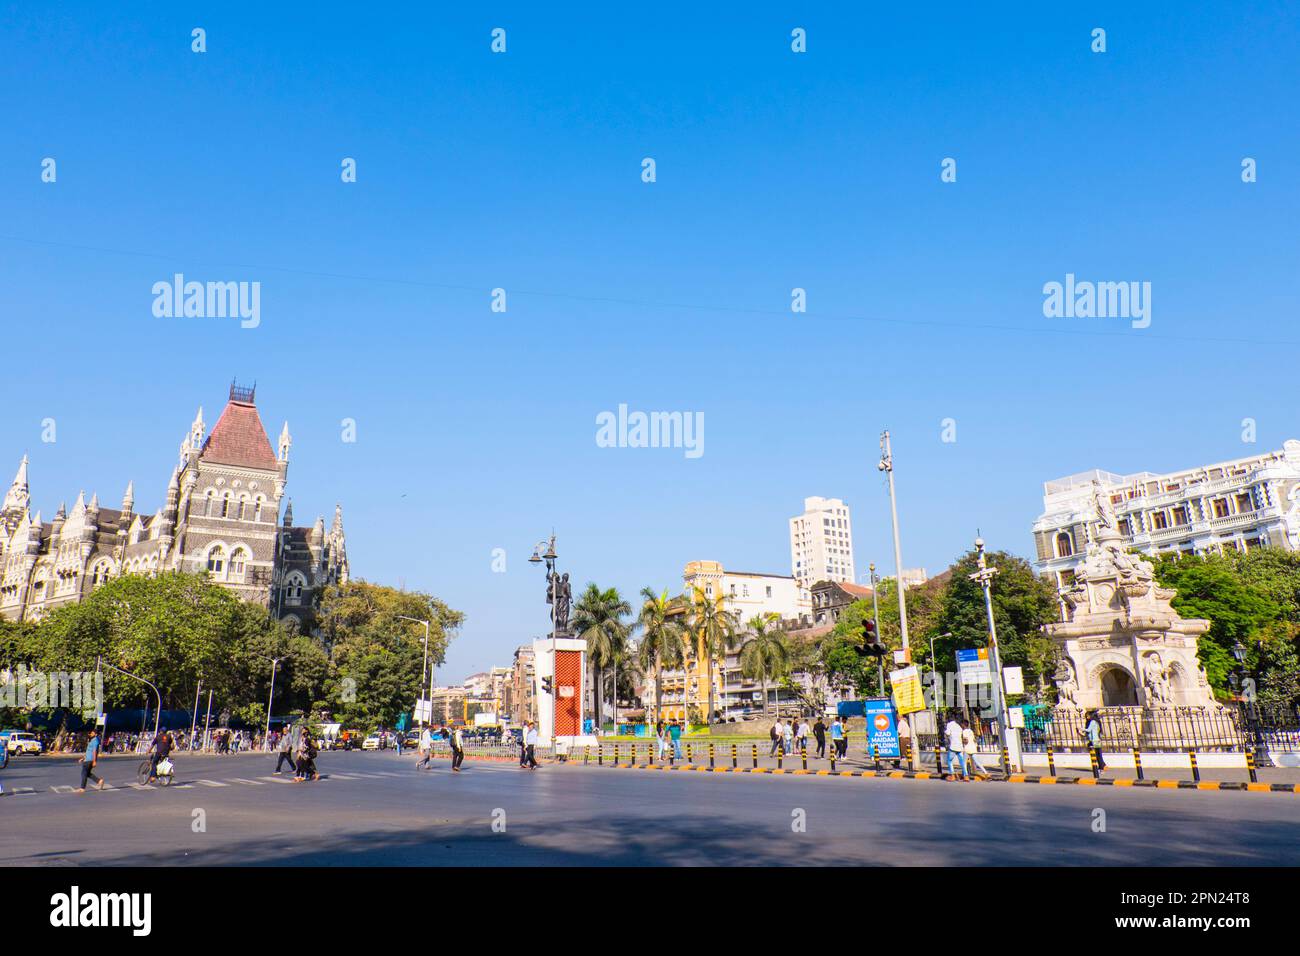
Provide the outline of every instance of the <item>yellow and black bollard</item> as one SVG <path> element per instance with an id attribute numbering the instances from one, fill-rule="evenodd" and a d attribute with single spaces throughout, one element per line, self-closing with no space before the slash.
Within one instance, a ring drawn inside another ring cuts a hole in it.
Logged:
<path id="1" fill-rule="evenodd" d="M 836 771 L 836 764 L 837 750 L 832 746 L 830 753 L 830 770 L 833 775 Z"/>
<path id="2" fill-rule="evenodd" d="M 801 747 L 802 770 L 807 771 L 808 767 L 807 756 L 807 750 L 806 746 Z"/>
<path id="3" fill-rule="evenodd" d="M 783 768 L 784 746 L 778 746 L 777 751 L 777 769 L 779 770 Z"/>
<path id="4" fill-rule="evenodd" d="M 693 744 L 688 742 L 686 749 L 687 763 L 693 765 Z"/>
<path id="5" fill-rule="evenodd" d="M 710 769 L 713 769 L 715 765 L 715 746 L 711 741 L 708 746 L 709 758 L 709 765 Z"/>
<path id="6" fill-rule="evenodd" d="M 873 764 L 874 768 L 878 770 L 880 766 L 879 754 L 877 745 L 872 744 L 871 749 Z"/>
<path id="7" fill-rule="evenodd" d="M 758 765 L 758 745 L 753 743 L 752 748 L 752 752 L 753 768 L 757 769 Z"/>
<path id="8" fill-rule="evenodd" d="M 613 759 L 615 767 L 619 765 L 619 744 L 615 742 L 614 746 Z"/>
<path id="9" fill-rule="evenodd" d="M 1135 765 L 1136 779 L 1140 780 L 1144 780 L 1144 772 L 1141 760 L 1141 755 L 1140 750 L 1135 747 L 1133 750 L 1134 763 Z"/>
<path id="10" fill-rule="evenodd" d="M 1008 748 L 1004 746 L 1001 751 L 1002 761 L 1002 767 L 1004 775 L 1008 780 L 1011 776 L 1012 770 L 1009 759 L 1009 755 Z"/>
<path id="11" fill-rule="evenodd" d="M 603 766 L 603 742 L 598 745 L 598 751 L 597 756 L 598 766 Z"/>
<path id="12" fill-rule="evenodd" d="M 1245 753 L 1246 763 L 1249 775 L 1249 779 L 1251 783 L 1258 783 L 1257 770 L 1253 750 L 1247 749 Z"/>
<path id="13" fill-rule="evenodd" d="M 945 773 L 942 760 L 942 749 L 940 745 L 936 744 L 934 748 L 934 752 L 936 764 L 935 772 L 937 776 L 946 774 Z"/>
<path id="14" fill-rule="evenodd" d="M 1100 772 L 1097 755 L 1097 749 L 1093 747 L 1089 747 L 1090 764 L 1093 777 L 1095 779 L 1100 778 Z"/>
<path id="15" fill-rule="evenodd" d="M 1054 759 L 1054 751 L 1049 743 L 1046 748 L 1046 752 L 1049 772 L 1049 776 L 1056 777 L 1056 769 Z"/>
<path id="16" fill-rule="evenodd" d="M 738 755 L 737 744 L 733 743 L 731 747 L 732 770 L 738 769 Z"/>
<path id="17" fill-rule="evenodd" d="M 1201 781 L 1201 777 L 1196 754 L 1194 747 L 1188 748 L 1188 752 L 1194 781 L 1198 783 Z"/>

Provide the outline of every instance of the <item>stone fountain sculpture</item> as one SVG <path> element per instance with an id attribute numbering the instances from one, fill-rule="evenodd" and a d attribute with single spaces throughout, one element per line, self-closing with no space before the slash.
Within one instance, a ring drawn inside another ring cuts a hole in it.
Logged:
<path id="1" fill-rule="evenodd" d="M 1139 707 L 1151 710 L 1192 707 L 1219 710 L 1206 675 L 1197 658 L 1198 639 L 1211 628 L 1208 620 L 1182 618 L 1169 603 L 1177 592 L 1156 585 L 1151 562 L 1128 553 L 1113 510 L 1100 483 L 1094 481 L 1093 500 L 1095 517 L 1087 522 L 1088 542 L 1083 561 L 1071 583 L 1060 589 L 1063 620 L 1043 629 L 1058 646 L 1059 664 L 1054 678 L 1058 689 L 1058 708 L 1084 710 L 1100 707 Z"/>

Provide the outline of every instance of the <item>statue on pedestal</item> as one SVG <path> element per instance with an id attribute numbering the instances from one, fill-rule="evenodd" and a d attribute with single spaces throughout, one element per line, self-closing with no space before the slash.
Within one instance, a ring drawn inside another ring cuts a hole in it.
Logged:
<path id="1" fill-rule="evenodd" d="M 557 633 L 566 635 L 569 631 L 569 619 L 572 598 L 568 572 L 558 575 L 553 571 L 548 574 L 547 603 L 552 605 L 552 619 Z"/>

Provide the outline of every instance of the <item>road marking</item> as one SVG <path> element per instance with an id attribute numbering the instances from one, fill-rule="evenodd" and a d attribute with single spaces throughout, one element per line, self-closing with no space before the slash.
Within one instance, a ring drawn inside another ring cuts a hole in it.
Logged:
<path id="1" fill-rule="evenodd" d="M 228 783 L 213 780 L 200 778 L 195 781 L 197 783 L 207 787 L 225 787 L 229 785 Z"/>
<path id="2" fill-rule="evenodd" d="M 69 785 L 52 785 L 50 788 L 51 792 L 60 793 L 60 794 L 73 793 L 75 788 Z"/>
<path id="3" fill-rule="evenodd" d="M 264 785 L 263 781 L 256 780 L 245 778 L 232 778 L 234 782 L 236 782 L 247 785 Z"/>
<path id="4" fill-rule="evenodd" d="M 267 776 L 260 779 L 275 781 L 284 784 L 292 784 L 294 778 L 284 779 L 278 776 Z"/>

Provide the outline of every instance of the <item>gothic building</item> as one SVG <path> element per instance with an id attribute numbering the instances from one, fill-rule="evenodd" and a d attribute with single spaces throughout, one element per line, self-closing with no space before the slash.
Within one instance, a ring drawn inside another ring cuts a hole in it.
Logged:
<path id="1" fill-rule="evenodd" d="M 291 503 L 284 497 L 291 440 L 286 422 L 274 450 L 255 407 L 254 390 L 231 386 L 228 402 L 210 433 L 205 434 L 202 407 L 180 445 L 179 461 L 167 485 L 164 505 L 152 514 L 136 513 L 133 483 L 128 484 L 120 509 L 101 508 L 97 494 L 87 503 L 82 493 L 70 511 L 62 504 L 50 522 L 29 514 L 28 459 L 24 457 L 0 508 L 0 617 L 36 620 L 55 607 L 78 602 L 97 587 L 122 574 L 206 571 L 213 579 L 246 600 L 262 603 L 278 618 L 309 632 L 314 626 L 314 596 L 319 586 L 349 579 L 341 509 L 337 507 L 329 531 L 319 516 L 312 527 L 294 527 Z"/>

